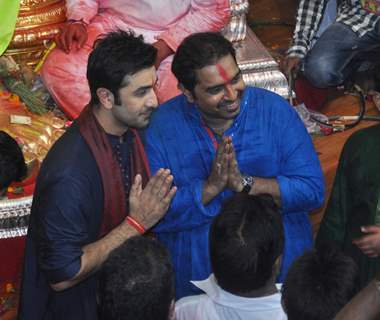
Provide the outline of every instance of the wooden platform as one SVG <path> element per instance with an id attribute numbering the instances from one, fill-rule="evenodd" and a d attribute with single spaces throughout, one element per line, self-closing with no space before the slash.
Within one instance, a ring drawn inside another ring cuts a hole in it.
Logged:
<path id="1" fill-rule="evenodd" d="M 255 26 L 253 31 L 274 58 L 278 61 L 282 58 L 291 41 L 296 14 L 299 0 L 249 0 L 250 4 L 250 8 L 247 17 L 248 25 Z M 311 214 L 311 218 L 314 234 L 317 232 L 330 194 L 341 151 L 345 142 L 352 133 L 362 128 L 377 124 L 380 124 L 380 122 L 373 122 L 363 121 L 356 127 L 347 131 L 324 137 L 318 137 L 314 139 L 314 144 L 319 155 L 325 179 L 326 187 L 325 204 L 321 209 L 317 210 Z M 322 111 L 328 115 L 356 115 L 359 109 L 357 98 L 350 96 L 345 96 L 336 99 L 329 103 Z M 367 103 L 367 110 L 366 114 L 373 114 L 380 115 L 380 112 L 374 107 L 373 103 Z"/>

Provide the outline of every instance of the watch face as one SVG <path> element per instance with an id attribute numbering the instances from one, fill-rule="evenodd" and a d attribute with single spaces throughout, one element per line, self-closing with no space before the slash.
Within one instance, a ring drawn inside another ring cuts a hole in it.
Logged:
<path id="1" fill-rule="evenodd" d="M 243 186 L 252 186 L 254 181 L 252 176 L 244 175 L 243 174 L 242 181 Z"/>
<path id="2" fill-rule="evenodd" d="M 241 182 L 243 186 L 243 188 L 242 192 L 245 193 L 249 194 L 254 183 L 254 180 L 252 176 L 244 175 L 242 175 L 242 180 Z"/>

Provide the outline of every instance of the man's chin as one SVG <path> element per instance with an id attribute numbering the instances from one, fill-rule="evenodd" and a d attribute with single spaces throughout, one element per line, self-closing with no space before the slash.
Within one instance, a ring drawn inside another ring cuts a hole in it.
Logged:
<path id="1" fill-rule="evenodd" d="M 225 110 L 224 113 L 225 118 L 232 119 L 238 116 L 240 112 L 240 107 L 239 105 L 236 109 L 230 110 Z"/>
<path id="2" fill-rule="evenodd" d="M 223 111 L 225 113 L 232 114 L 236 114 L 240 112 L 240 98 L 233 103 L 227 104 L 223 104 L 218 107 L 218 109 Z"/>
<path id="3" fill-rule="evenodd" d="M 141 121 L 139 121 L 139 122 L 135 124 L 134 128 L 137 129 L 145 129 L 147 126 L 148 128 L 148 126 L 150 122 L 150 117 L 149 119 Z"/>

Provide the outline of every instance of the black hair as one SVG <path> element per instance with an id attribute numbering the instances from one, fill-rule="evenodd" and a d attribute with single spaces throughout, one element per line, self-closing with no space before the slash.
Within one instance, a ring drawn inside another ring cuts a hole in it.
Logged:
<path id="1" fill-rule="evenodd" d="M 90 89 L 91 97 L 90 105 L 94 106 L 99 104 L 99 100 L 96 92 L 98 88 L 106 88 L 112 92 L 116 100 L 116 104 L 120 104 L 119 99 L 119 89 L 123 86 L 129 85 L 123 81 L 127 75 L 133 75 L 138 72 L 147 68 L 154 66 L 157 50 L 152 45 L 145 43 L 142 36 L 135 36 L 132 31 L 116 31 L 109 33 L 104 37 L 97 40 L 94 45 L 94 48 L 89 57 L 87 68 L 87 77 Z"/>
<path id="2" fill-rule="evenodd" d="M 137 236 L 129 239 L 123 244 L 112 252 L 103 267 L 100 278 L 100 318 L 106 320 L 123 320 L 127 319 L 142 320 L 167 320 L 169 314 L 170 306 L 174 298 L 174 273 L 169 254 L 165 247 L 156 240 L 141 236 Z"/>
<path id="3" fill-rule="evenodd" d="M 353 259 L 343 253 L 335 247 L 320 246 L 322 247 L 305 253 L 301 256 L 291 265 L 282 287 L 282 303 L 289 320 L 332 320 L 338 312 L 358 291 L 358 269 Z"/>
<path id="4" fill-rule="evenodd" d="M 284 240 L 282 221 L 278 208 L 270 195 L 259 195 L 255 196 L 242 193 L 234 196 L 224 203 L 220 213 L 212 223 L 210 231 L 210 252 L 212 269 L 220 287 L 233 294 L 241 294 L 264 287 L 274 275 L 276 261 L 283 252 Z"/>
<path id="5" fill-rule="evenodd" d="M 16 141 L 10 135 L 3 131 L 0 131 L 0 191 L 6 188 L 14 181 L 20 181 L 26 176 L 27 170 L 23 154 L 20 147 Z"/>
<path id="6" fill-rule="evenodd" d="M 216 64 L 219 59 L 230 54 L 236 62 L 236 54 L 234 49 L 232 43 L 225 38 L 220 33 L 214 32 L 205 32 L 203 33 L 196 33 L 185 38 L 178 48 L 174 56 L 172 64 L 172 71 L 181 85 L 194 94 L 194 89 L 197 83 L 196 71 L 206 66 Z"/>

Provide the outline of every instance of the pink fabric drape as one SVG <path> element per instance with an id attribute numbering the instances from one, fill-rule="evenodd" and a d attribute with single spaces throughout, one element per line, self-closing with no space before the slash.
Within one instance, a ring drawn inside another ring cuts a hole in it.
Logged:
<path id="1" fill-rule="evenodd" d="M 87 60 L 94 41 L 100 35 L 118 29 L 125 30 L 132 29 L 138 34 L 143 34 L 146 41 L 152 43 L 159 39 L 164 40 L 174 51 L 185 37 L 192 33 L 207 31 L 219 31 L 230 19 L 230 7 L 229 0 L 123 0 L 66 0 L 68 19 L 79 20 L 83 19 L 88 24 L 88 33 L 89 37 L 84 47 L 79 50 L 74 49 L 68 54 L 59 49 L 53 50 L 42 67 L 41 74 L 45 84 L 56 101 L 70 118 L 76 118 L 90 99 L 90 95 L 86 77 Z M 157 72 L 158 79 L 156 91 L 160 103 L 161 103 L 179 94 L 177 87 L 177 81 L 171 71 L 172 55 L 162 62 Z"/>

